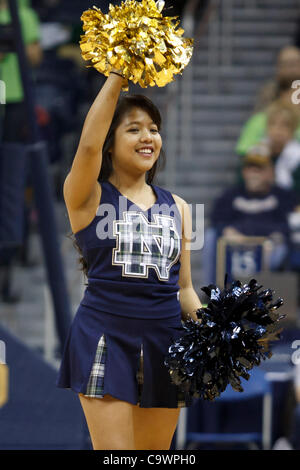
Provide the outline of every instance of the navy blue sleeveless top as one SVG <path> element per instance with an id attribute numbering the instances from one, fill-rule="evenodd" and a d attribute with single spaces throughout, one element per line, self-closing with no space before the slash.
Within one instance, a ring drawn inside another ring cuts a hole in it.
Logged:
<path id="1" fill-rule="evenodd" d="M 98 310 L 127 317 L 151 319 L 175 317 L 181 314 L 178 280 L 180 267 L 181 239 L 181 216 L 174 199 L 170 192 L 155 185 L 150 184 L 157 198 L 155 204 L 145 211 L 121 194 L 115 186 L 108 181 L 101 181 L 102 190 L 101 199 L 95 216 L 89 225 L 75 234 L 76 241 L 81 248 L 88 265 L 87 286 L 80 304 Z"/>

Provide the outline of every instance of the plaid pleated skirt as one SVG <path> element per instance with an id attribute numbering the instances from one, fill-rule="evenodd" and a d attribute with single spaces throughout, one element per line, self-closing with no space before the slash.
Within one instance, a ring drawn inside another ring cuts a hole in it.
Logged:
<path id="1" fill-rule="evenodd" d="M 192 406 L 192 401 L 188 395 L 171 382 L 170 376 L 167 368 L 164 364 L 164 359 L 168 352 L 169 346 L 184 332 L 179 316 L 165 319 L 155 319 L 131 318 L 100 311 L 80 304 L 71 326 L 65 346 L 57 381 L 58 387 L 71 389 L 75 392 L 91 397 L 102 398 L 107 394 L 113 397 L 144 408 L 156 407 L 171 408 L 178 408 Z"/>

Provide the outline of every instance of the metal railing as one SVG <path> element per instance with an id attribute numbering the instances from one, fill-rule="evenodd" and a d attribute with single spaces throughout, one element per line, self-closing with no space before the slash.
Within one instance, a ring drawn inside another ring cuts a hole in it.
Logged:
<path id="1" fill-rule="evenodd" d="M 206 28 L 207 52 L 207 62 L 202 65 L 206 75 L 202 78 L 207 79 L 207 93 L 212 95 L 218 92 L 224 69 L 231 67 L 233 63 L 234 43 L 234 9 L 236 5 L 235 0 L 211 0 L 208 5 L 200 21 L 196 22 L 196 12 L 201 4 L 201 0 L 188 0 L 184 10 L 182 23 L 186 37 L 194 37 L 195 49 L 201 47 L 201 41 Z M 171 188 L 175 188 L 176 159 L 179 158 L 188 161 L 192 158 L 192 138 L 191 133 L 193 101 L 193 85 L 194 65 L 193 60 L 184 71 L 182 78 L 176 79 L 172 84 L 168 85 L 164 112 L 167 118 L 166 133 L 168 160 L 168 168 L 166 184 Z M 247 9 L 258 9 L 258 0 L 245 0 L 240 7 Z"/>
<path id="2" fill-rule="evenodd" d="M 200 47 L 205 27 L 207 31 L 207 63 L 202 64 L 206 72 L 207 88 L 207 94 L 216 94 L 218 91 L 223 69 L 232 65 L 233 49 L 234 0 L 211 0 L 198 24 L 196 22 L 196 12 L 201 4 L 201 0 L 189 0 L 184 10 L 182 24 L 186 37 L 194 37 L 195 48 Z M 176 80 L 168 86 L 166 98 L 166 106 L 163 111 L 166 117 L 166 143 L 168 158 L 165 184 L 171 189 L 175 189 L 176 181 L 176 163 L 178 159 L 189 162 L 193 157 L 192 140 L 192 116 L 194 96 L 193 92 L 194 70 L 193 57 L 191 62 L 184 71 L 182 77 Z M 256 0 L 252 0 L 250 4 L 245 0 L 245 8 L 256 8 Z"/>
<path id="3" fill-rule="evenodd" d="M 233 18 L 234 0 L 213 0 L 214 13 L 209 24 L 208 45 L 207 81 L 209 93 L 213 94 L 217 92 L 221 75 L 222 67 L 228 67 L 232 65 L 233 47 Z"/>
<path id="4" fill-rule="evenodd" d="M 232 64 L 233 46 L 233 16 L 234 0 L 211 0 L 198 25 L 195 19 L 197 10 L 201 4 L 201 0 L 189 0 L 185 6 L 182 24 L 186 37 L 194 37 L 195 48 L 199 47 L 204 31 L 207 27 L 207 64 L 203 64 L 207 72 L 207 90 L 210 95 L 218 92 L 222 67 L 227 67 Z M 188 162 L 192 160 L 193 154 L 192 118 L 194 95 L 193 89 L 194 73 L 193 57 L 191 62 L 184 71 L 181 79 L 176 79 L 172 84 L 168 85 L 166 106 L 165 113 L 167 118 L 166 133 L 167 152 L 168 156 L 166 179 L 165 183 L 170 190 L 175 189 L 176 181 L 176 163 L 178 159 Z"/>
<path id="5" fill-rule="evenodd" d="M 166 145 L 168 158 L 165 182 L 170 191 L 174 190 L 176 185 L 176 168 L 177 154 L 185 160 L 189 160 L 192 156 L 192 147 L 191 128 L 192 114 L 193 92 L 193 65 L 192 61 L 185 70 L 181 80 L 177 79 L 167 87 L 166 106 L 164 110 L 166 117 Z M 196 12 L 202 0 L 188 0 L 184 10 L 182 24 L 186 37 L 193 37 L 196 30 L 199 32 L 202 25 L 202 20 L 197 26 L 195 20 Z M 179 115 L 179 107 L 181 115 Z"/>
<path id="6" fill-rule="evenodd" d="M 193 152 L 192 143 L 193 139 L 192 134 L 192 127 L 193 95 L 193 74 L 194 76 L 193 57 L 190 64 L 184 71 L 181 82 L 180 103 L 181 114 L 180 118 L 180 133 L 178 133 L 180 138 L 179 151 L 179 157 L 185 161 L 190 161 L 193 157 Z M 186 37 L 193 37 L 195 29 L 195 15 L 200 2 L 197 0 L 190 0 L 186 5 L 184 12 L 183 25 Z"/>

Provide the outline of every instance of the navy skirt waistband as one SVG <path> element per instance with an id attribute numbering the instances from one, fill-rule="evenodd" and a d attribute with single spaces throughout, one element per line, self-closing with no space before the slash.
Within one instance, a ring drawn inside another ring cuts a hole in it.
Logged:
<path id="1" fill-rule="evenodd" d="M 117 283 L 110 280 L 90 278 L 81 303 L 84 306 L 126 317 L 133 318 L 156 319 L 175 318 L 181 315 L 181 308 L 179 300 L 179 287 L 176 285 L 173 286 L 160 284 L 154 286 L 147 283 L 133 283 L 127 282 Z"/>

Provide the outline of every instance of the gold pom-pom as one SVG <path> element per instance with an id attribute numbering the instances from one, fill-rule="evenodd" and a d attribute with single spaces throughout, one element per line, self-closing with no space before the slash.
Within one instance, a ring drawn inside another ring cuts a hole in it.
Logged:
<path id="1" fill-rule="evenodd" d="M 178 17 L 165 17 L 161 14 L 164 7 L 164 1 L 144 0 L 124 0 L 120 6 L 109 5 L 109 13 L 105 14 L 95 6 L 82 14 L 83 28 L 85 34 L 81 36 L 80 45 L 83 59 L 91 62 L 92 66 L 107 77 L 112 69 L 120 70 L 126 79 L 138 84 L 144 88 L 155 85 L 162 87 L 174 80 L 174 75 L 181 73 L 191 59 L 193 51 L 193 39 L 182 37 L 184 30 L 178 27 L 179 23 Z"/>

